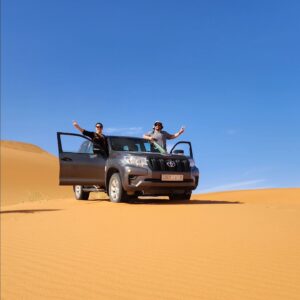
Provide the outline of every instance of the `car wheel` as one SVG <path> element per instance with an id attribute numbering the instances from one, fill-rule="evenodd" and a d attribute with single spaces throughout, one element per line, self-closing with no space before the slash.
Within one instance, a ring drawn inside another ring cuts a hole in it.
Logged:
<path id="1" fill-rule="evenodd" d="M 88 192 L 83 191 L 83 186 L 79 185 L 75 185 L 74 187 L 73 185 L 74 195 L 75 193 L 75 198 L 78 200 L 88 200 L 89 196 L 90 193 Z"/>
<path id="2" fill-rule="evenodd" d="M 174 200 L 178 201 L 176 200 L 182 200 L 186 201 L 190 200 L 192 193 L 190 192 L 186 192 L 182 194 L 173 194 L 169 195 L 169 200 L 176 201 Z"/>
<path id="3" fill-rule="evenodd" d="M 118 202 L 126 201 L 128 198 L 126 191 L 123 188 L 121 180 L 119 173 L 114 173 L 111 177 L 109 183 L 109 197 L 111 202 L 120 203 Z"/>

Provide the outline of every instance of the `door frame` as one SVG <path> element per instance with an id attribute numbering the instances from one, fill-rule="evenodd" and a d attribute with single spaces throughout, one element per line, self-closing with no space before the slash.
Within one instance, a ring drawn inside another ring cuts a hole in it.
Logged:
<path id="1" fill-rule="evenodd" d="M 74 133 L 62 132 L 57 132 L 57 138 L 59 154 L 64 153 L 75 153 L 73 152 L 64 152 L 62 148 L 61 138 L 60 137 L 61 135 L 78 136 L 83 138 L 91 142 L 92 142 L 92 139 L 81 134 Z"/>
<path id="2" fill-rule="evenodd" d="M 188 144 L 190 148 L 190 157 L 193 158 L 193 153 L 192 146 L 191 142 L 187 141 L 180 141 L 178 142 L 174 145 L 170 151 L 170 154 L 172 154 L 172 152 L 177 145 L 180 144 Z"/>

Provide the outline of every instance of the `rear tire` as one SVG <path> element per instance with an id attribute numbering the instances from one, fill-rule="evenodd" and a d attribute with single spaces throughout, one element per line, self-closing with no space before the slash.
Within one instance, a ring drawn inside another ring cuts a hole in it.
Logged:
<path id="1" fill-rule="evenodd" d="M 185 201 L 189 201 L 191 197 L 192 193 L 193 192 L 186 192 L 182 194 L 173 194 L 169 195 L 169 200 L 174 201 L 182 200 Z"/>
<path id="2" fill-rule="evenodd" d="M 126 192 L 123 188 L 121 179 L 119 173 L 114 173 L 111 177 L 109 181 L 109 197 L 111 202 L 118 203 L 128 200 L 128 196 Z"/>
<path id="3" fill-rule="evenodd" d="M 79 185 L 75 185 L 74 187 L 73 185 L 74 195 L 75 193 L 75 198 L 78 200 L 88 200 L 89 196 L 90 193 L 88 192 L 83 191 L 83 186 Z"/>

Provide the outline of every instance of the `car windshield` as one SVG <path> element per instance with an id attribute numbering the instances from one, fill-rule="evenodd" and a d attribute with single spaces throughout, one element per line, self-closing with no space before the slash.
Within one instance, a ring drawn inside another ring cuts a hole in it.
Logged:
<path id="1" fill-rule="evenodd" d="M 143 152 L 151 152 L 163 154 L 167 152 L 159 145 L 155 142 L 151 142 L 147 140 L 140 138 L 136 138 L 116 137 L 110 137 L 111 144 L 112 150 L 117 151 L 122 151 Z"/>

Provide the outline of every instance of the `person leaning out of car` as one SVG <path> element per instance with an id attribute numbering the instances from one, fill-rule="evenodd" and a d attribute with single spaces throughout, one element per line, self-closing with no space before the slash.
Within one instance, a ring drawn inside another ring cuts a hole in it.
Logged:
<path id="1" fill-rule="evenodd" d="M 78 121 L 73 121 L 73 126 L 78 130 L 84 135 L 91 138 L 93 143 L 93 147 L 94 153 L 101 153 L 106 155 L 108 154 L 106 138 L 104 134 L 102 133 L 103 131 L 103 124 L 99 122 L 98 121 L 95 125 L 95 132 L 84 130 L 86 129 L 81 128 L 77 122 Z"/>
<path id="2" fill-rule="evenodd" d="M 163 129 L 163 125 L 161 121 L 157 121 L 154 123 L 153 130 L 143 135 L 143 138 L 148 140 L 150 141 L 154 141 L 167 151 L 166 139 L 167 140 L 174 139 L 178 137 L 185 131 L 184 127 L 181 127 L 181 128 L 177 133 L 173 134 L 171 134 L 167 132 L 162 130 Z"/>

